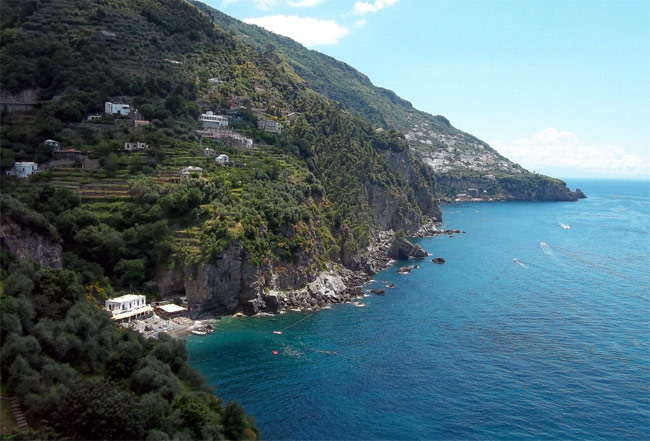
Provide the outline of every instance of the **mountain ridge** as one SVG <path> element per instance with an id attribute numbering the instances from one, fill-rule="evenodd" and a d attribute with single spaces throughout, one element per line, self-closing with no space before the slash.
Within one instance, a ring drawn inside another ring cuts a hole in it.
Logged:
<path id="1" fill-rule="evenodd" d="M 458 194 L 466 194 L 468 189 L 480 187 L 480 196 L 488 200 L 509 199 L 543 200 L 547 197 L 558 200 L 576 200 L 575 196 L 562 181 L 530 172 L 506 158 L 479 138 L 455 128 L 443 115 L 433 115 L 417 109 L 408 101 L 398 96 L 394 91 L 373 85 L 369 77 L 348 64 L 318 51 L 306 48 L 292 39 L 235 19 L 197 0 L 189 0 L 225 30 L 235 34 L 244 42 L 266 52 L 275 51 L 284 57 L 285 61 L 315 90 L 342 103 L 347 109 L 379 127 L 386 129 L 394 128 L 405 134 L 411 148 L 419 158 L 432 168 L 436 176 L 443 177 L 442 182 L 454 182 L 454 186 L 440 185 L 439 189 L 446 201 L 453 201 Z M 539 188 L 557 186 L 557 192 L 530 191 L 530 181 L 536 181 Z M 522 179 L 522 188 L 527 188 L 527 192 L 511 191 L 511 180 Z"/>

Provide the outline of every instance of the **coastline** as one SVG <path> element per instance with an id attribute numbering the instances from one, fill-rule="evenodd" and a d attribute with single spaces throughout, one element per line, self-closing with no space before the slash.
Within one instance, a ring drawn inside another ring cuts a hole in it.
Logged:
<path id="1" fill-rule="evenodd" d="M 397 235 L 394 230 L 382 230 L 377 233 L 375 242 L 368 247 L 366 254 L 362 256 L 363 263 L 358 264 L 359 268 L 354 270 L 343 267 L 339 265 L 332 266 L 319 274 L 317 278 L 300 289 L 285 291 L 272 290 L 263 294 L 260 299 L 253 300 L 248 306 L 255 311 L 251 314 L 245 314 L 241 309 L 233 314 L 214 316 L 201 320 L 196 320 L 193 325 L 185 326 L 178 326 L 166 333 L 175 338 L 183 338 L 191 335 L 192 330 L 202 326 L 204 322 L 215 322 L 222 318 L 235 317 L 263 318 L 292 312 L 314 312 L 335 304 L 346 303 L 358 303 L 365 295 L 363 288 L 372 280 L 372 276 L 396 264 L 399 261 L 389 258 L 388 251 Z M 408 237 L 415 238 L 432 237 L 442 235 L 450 235 L 464 233 L 459 230 L 448 230 L 440 228 L 442 223 L 429 218 L 417 231 Z M 419 262 L 426 258 L 411 258 L 407 259 Z"/>
<path id="2" fill-rule="evenodd" d="M 372 276 L 394 265 L 398 261 L 389 257 L 388 252 L 392 243 L 396 237 L 396 232 L 392 230 L 383 230 L 378 232 L 375 243 L 368 248 L 367 252 L 363 257 L 364 261 L 359 269 L 353 270 L 338 266 L 324 271 L 313 281 L 301 289 L 288 291 L 270 291 L 262 296 L 264 304 L 259 310 L 248 316 L 258 318 L 267 317 L 292 311 L 298 311 L 313 312 L 333 304 L 344 303 L 353 303 L 364 297 L 363 287 L 372 280 Z M 416 232 L 409 236 L 416 238 L 458 234 L 461 230 L 448 230 L 439 228 L 443 223 L 428 219 Z M 229 316 L 245 316 L 241 311 Z M 424 258 L 409 258 L 409 260 L 422 261 Z"/>

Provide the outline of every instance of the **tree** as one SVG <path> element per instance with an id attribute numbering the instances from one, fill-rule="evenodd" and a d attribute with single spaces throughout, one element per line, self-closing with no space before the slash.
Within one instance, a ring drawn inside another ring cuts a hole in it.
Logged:
<path id="1" fill-rule="evenodd" d="M 121 258 L 125 251 L 125 244 L 121 234 L 113 228 L 104 224 L 87 227 L 79 231 L 75 236 L 76 249 L 78 254 L 83 258 L 87 260 L 96 262 L 101 264 L 107 272 L 112 271 L 115 265 Z"/>
<path id="2" fill-rule="evenodd" d="M 122 390 L 115 383 L 100 381 L 91 381 L 83 379 L 72 385 L 61 401 L 52 411 L 49 420 L 50 424 L 63 435 L 77 439 L 103 439 L 130 440 L 143 438 L 145 433 L 144 424 L 139 414 L 140 409 L 132 395 Z"/>
<path id="3" fill-rule="evenodd" d="M 119 276 L 119 280 L 122 285 L 128 285 L 132 284 L 138 286 L 144 281 L 146 273 L 145 272 L 147 264 L 146 265 L 147 258 L 141 258 L 139 259 L 121 259 L 116 265 L 114 269 L 115 276 Z"/>

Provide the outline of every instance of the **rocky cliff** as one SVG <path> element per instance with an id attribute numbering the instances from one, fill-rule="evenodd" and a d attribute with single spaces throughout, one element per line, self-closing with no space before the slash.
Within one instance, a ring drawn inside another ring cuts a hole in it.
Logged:
<path id="1" fill-rule="evenodd" d="M 10 217 L 3 215 L 0 221 L 0 246 L 3 252 L 7 253 L 19 260 L 26 261 L 35 261 L 41 266 L 57 268 L 61 268 L 62 264 L 61 256 L 62 250 L 61 244 L 47 236 L 34 231 Z"/>
<path id="2" fill-rule="evenodd" d="M 186 296 L 193 319 L 214 315 L 225 315 L 241 312 L 251 315 L 261 312 L 275 313 L 292 308 L 317 308 L 328 304 L 350 301 L 363 294 L 359 287 L 369 280 L 369 276 L 385 268 L 389 261 L 386 251 L 395 234 L 389 232 L 379 232 L 374 243 L 363 254 L 349 252 L 352 268 L 330 266 L 325 270 L 319 270 L 308 253 L 304 253 L 296 263 L 273 262 L 267 265 L 256 267 L 250 263 L 249 256 L 238 242 L 233 243 L 219 258 L 210 264 L 186 265 L 179 260 L 173 268 L 159 266 L 155 278 L 161 293 L 165 297 Z"/>

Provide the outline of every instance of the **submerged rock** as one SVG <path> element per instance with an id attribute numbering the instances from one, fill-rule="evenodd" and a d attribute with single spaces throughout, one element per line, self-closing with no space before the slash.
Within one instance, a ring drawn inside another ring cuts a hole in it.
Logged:
<path id="1" fill-rule="evenodd" d="M 384 295 L 385 293 L 386 292 L 382 289 L 371 289 L 370 292 L 375 294 L 378 295 Z"/>

